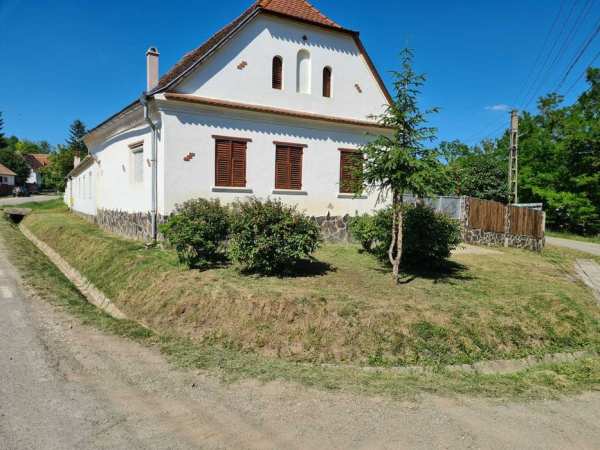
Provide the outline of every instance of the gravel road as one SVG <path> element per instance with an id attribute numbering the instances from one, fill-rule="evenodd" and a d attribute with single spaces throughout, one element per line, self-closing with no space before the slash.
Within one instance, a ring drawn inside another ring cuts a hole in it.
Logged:
<path id="1" fill-rule="evenodd" d="M 572 249 L 588 253 L 593 255 L 600 256 L 600 244 L 591 243 L 591 242 L 578 241 L 569 239 L 559 238 L 547 236 L 545 241 L 549 244 L 553 245 Z"/>
<path id="2" fill-rule="evenodd" d="M 58 195 L 33 195 L 29 197 L 0 197 L 0 206 L 14 206 L 26 203 L 33 202 L 41 202 L 48 201 L 56 199 L 61 197 Z"/>
<path id="3" fill-rule="evenodd" d="M 518 403 L 477 399 L 424 396 L 417 401 L 405 402 L 384 398 L 318 391 L 287 383 L 260 384 L 251 380 L 226 386 L 207 373 L 173 369 L 157 351 L 120 338 L 103 334 L 79 323 L 76 319 L 33 296 L 20 286 L 17 275 L 7 258 L 0 239 L 0 449 L 305 449 L 454 449 L 471 448 L 494 449 L 597 449 L 600 441 L 600 392 L 560 400 Z"/>

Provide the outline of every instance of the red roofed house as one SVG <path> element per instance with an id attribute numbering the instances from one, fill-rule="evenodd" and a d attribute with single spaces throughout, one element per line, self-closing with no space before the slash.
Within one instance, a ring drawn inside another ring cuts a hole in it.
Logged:
<path id="1" fill-rule="evenodd" d="M 15 179 L 16 173 L 11 170 L 4 165 L 0 164 L 0 195 L 10 195 L 15 184 Z"/>
<path id="2" fill-rule="evenodd" d="M 218 198 L 225 203 L 250 196 L 275 198 L 297 206 L 312 216 L 334 220 L 336 227 L 345 223 L 341 218 L 350 214 L 372 211 L 376 204 L 376 195 L 356 195 L 349 189 L 358 149 L 377 133 L 390 133 L 376 122 L 372 115 L 382 113 L 390 101 L 389 93 L 361 42 L 358 32 L 348 29 L 330 19 L 305 0 L 259 0 L 159 77 L 159 52 L 153 47 L 146 52 L 147 88 L 141 97 L 94 128 L 83 138 L 91 153 L 69 175 L 65 199 L 74 211 L 90 216 L 100 225 L 115 231 L 145 239 L 156 237 L 156 223 L 173 211 L 176 205 L 192 198 Z"/>
<path id="3" fill-rule="evenodd" d="M 37 192 L 41 189 L 43 180 L 43 176 L 41 170 L 49 164 L 49 154 L 25 154 L 24 157 L 31 170 L 30 174 L 26 182 L 27 187 L 30 192 Z"/>

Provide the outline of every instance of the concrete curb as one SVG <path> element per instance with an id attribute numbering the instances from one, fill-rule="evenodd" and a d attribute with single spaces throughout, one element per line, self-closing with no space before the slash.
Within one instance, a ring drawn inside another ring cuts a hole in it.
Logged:
<path id="1" fill-rule="evenodd" d="M 122 312 L 98 289 L 83 275 L 69 264 L 55 251 L 46 244 L 33 235 L 22 223 L 18 226 L 24 236 L 28 238 L 39 250 L 47 256 L 50 260 L 77 288 L 86 298 L 89 302 L 116 319 L 127 319 L 127 316 Z"/>

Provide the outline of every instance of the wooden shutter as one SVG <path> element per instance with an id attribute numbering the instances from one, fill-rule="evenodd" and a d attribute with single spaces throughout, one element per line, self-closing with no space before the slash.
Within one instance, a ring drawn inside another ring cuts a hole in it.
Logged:
<path id="1" fill-rule="evenodd" d="M 282 58 L 277 56 L 273 58 L 272 67 L 272 85 L 273 89 L 282 90 Z"/>
<path id="2" fill-rule="evenodd" d="M 225 140 L 216 140 L 216 148 L 215 153 L 216 157 L 215 168 L 215 186 L 230 186 L 232 169 L 231 171 L 231 141 Z"/>
<path id="3" fill-rule="evenodd" d="M 355 193 L 357 189 L 357 184 L 360 178 L 360 171 L 362 167 L 362 162 L 361 153 L 350 150 L 340 150 L 340 193 Z"/>
<path id="4" fill-rule="evenodd" d="M 330 68 L 326 66 L 323 70 L 323 96 L 326 97 L 331 97 L 331 75 L 332 73 Z"/>
<path id="5" fill-rule="evenodd" d="M 232 141 L 232 154 L 231 161 L 232 173 L 231 186 L 238 187 L 246 187 L 246 143 L 242 142 Z"/>
<path id="6" fill-rule="evenodd" d="M 302 169 L 303 151 L 302 147 L 287 146 L 281 145 L 276 145 L 276 152 L 275 177 L 275 189 L 286 189 L 301 190 L 302 186 Z"/>
<path id="7" fill-rule="evenodd" d="M 215 186 L 240 187 L 246 187 L 246 142 L 240 141 L 235 141 L 223 139 L 216 139 L 215 162 Z"/>

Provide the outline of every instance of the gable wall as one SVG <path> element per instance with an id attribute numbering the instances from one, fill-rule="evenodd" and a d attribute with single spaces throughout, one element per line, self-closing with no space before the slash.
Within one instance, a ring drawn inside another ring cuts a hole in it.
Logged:
<path id="1" fill-rule="evenodd" d="M 174 89 L 178 92 L 205 97 L 355 119 L 364 120 L 371 114 L 382 112 L 386 99 L 355 43 L 350 35 L 275 17 L 260 15 L 198 67 L 195 72 Z M 310 51 L 311 71 L 311 94 L 297 93 L 297 54 L 302 49 Z M 283 91 L 273 89 L 271 83 L 272 58 L 277 55 L 283 57 Z M 330 66 L 333 72 L 332 83 L 332 98 L 322 97 L 322 71 L 325 66 Z M 242 71 L 237 66 L 244 61 L 248 64 Z M 356 82 L 361 86 L 362 93 L 358 92 L 355 87 Z M 309 38 L 306 43 L 301 39 L 305 35 Z"/>

